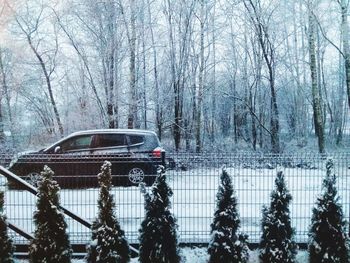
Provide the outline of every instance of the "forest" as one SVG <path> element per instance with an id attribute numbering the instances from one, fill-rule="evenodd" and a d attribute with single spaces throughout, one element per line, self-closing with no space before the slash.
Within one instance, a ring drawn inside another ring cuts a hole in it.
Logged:
<path id="1" fill-rule="evenodd" d="M 322 153 L 335 149 L 345 149 L 350 143 L 350 61 L 348 12 L 350 0 L 99 0 L 0 0 L 0 151 L 22 150 L 44 145 L 78 130 L 106 128 L 136 128 L 153 130 L 157 133 L 165 148 L 178 151 L 241 150 L 281 153 L 298 149 L 310 149 Z"/>

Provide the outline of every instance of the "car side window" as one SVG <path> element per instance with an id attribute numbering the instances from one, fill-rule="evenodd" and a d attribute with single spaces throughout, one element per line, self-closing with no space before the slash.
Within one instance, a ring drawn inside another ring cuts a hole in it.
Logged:
<path id="1" fill-rule="evenodd" d="M 91 143 L 92 135 L 88 135 L 84 136 L 81 136 L 73 138 L 70 139 L 62 143 L 61 148 L 63 152 L 74 150 L 88 149 L 89 148 Z"/>
<path id="2" fill-rule="evenodd" d="M 111 147 L 125 146 L 127 145 L 125 135 L 123 134 L 99 134 L 101 135 L 97 135 L 97 137 L 96 141 L 94 145 L 94 148 Z"/>
<path id="3" fill-rule="evenodd" d="M 139 144 L 144 142 L 144 137 L 139 135 L 129 135 L 130 146 L 131 145 Z"/>

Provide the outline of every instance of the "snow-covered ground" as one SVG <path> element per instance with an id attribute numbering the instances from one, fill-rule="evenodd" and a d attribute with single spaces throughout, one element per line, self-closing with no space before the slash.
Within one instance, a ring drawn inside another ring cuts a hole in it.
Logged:
<path id="1" fill-rule="evenodd" d="M 208 259 L 208 256 L 206 248 L 192 247 L 194 248 L 186 247 L 185 248 L 181 248 L 181 263 L 207 263 Z M 299 250 L 296 259 L 298 263 L 305 263 L 309 262 L 308 259 L 308 255 L 307 251 L 303 250 Z M 250 251 L 249 255 L 250 255 L 248 263 L 255 263 L 259 262 L 259 251 L 257 250 L 252 250 L 254 251 Z M 83 259 L 73 259 L 72 262 L 75 263 L 82 263 L 86 261 Z M 130 262 L 131 263 L 139 263 L 139 262 L 138 258 L 132 258 Z M 27 260 L 18 260 L 18 263 L 26 263 L 29 261 Z"/>
<path id="2" fill-rule="evenodd" d="M 321 190 L 322 180 L 325 174 L 323 166 L 308 168 L 290 168 L 262 169 L 238 167 L 228 167 L 227 170 L 232 177 L 239 201 L 239 208 L 242 224 L 242 230 L 249 235 L 249 241 L 253 243 L 259 242 L 261 213 L 262 205 L 269 203 L 269 195 L 274 186 L 274 181 L 277 170 L 282 170 L 285 174 L 288 186 L 293 197 L 291 208 L 292 223 L 296 230 L 296 242 L 306 242 L 313 204 Z M 211 222 L 215 206 L 216 193 L 221 169 L 215 168 L 202 168 L 200 169 L 191 169 L 187 171 L 178 171 L 172 170 L 167 172 L 169 181 L 174 193 L 172 201 L 174 213 L 178 220 L 180 241 L 194 243 L 208 242 Z M 117 206 L 116 212 L 121 225 L 126 232 L 130 244 L 138 241 L 138 230 L 144 214 L 143 205 L 143 197 L 138 187 L 114 187 L 113 192 Z M 6 190 L 6 214 L 11 222 L 30 233 L 34 231 L 32 216 L 35 206 L 36 197 L 25 191 Z M 62 189 L 61 194 L 61 201 L 63 206 L 68 209 L 91 222 L 97 213 L 97 207 L 98 189 L 84 189 L 76 190 Z M 350 170 L 345 167 L 338 167 L 335 172 L 338 176 L 338 188 L 345 216 L 349 218 L 350 194 Z M 85 243 L 89 241 L 90 235 L 89 229 L 67 217 L 71 241 L 73 243 Z"/>

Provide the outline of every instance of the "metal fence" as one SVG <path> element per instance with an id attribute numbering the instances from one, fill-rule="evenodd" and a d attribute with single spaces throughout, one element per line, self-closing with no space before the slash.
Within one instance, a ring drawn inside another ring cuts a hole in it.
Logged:
<path id="1" fill-rule="evenodd" d="M 332 158 L 334 162 L 334 172 L 337 176 L 337 187 L 346 220 L 349 221 L 350 209 L 350 153 L 336 153 L 326 157 L 313 154 L 275 155 L 243 154 L 217 152 L 200 154 L 188 153 L 167 153 L 167 179 L 173 191 L 172 202 L 172 211 L 177 219 L 180 242 L 187 243 L 208 243 L 210 236 L 210 225 L 212 221 L 216 203 L 216 195 L 223 166 L 232 177 L 234 187 L 238 199 L 241 222 L 241 231 L 248 234 L 250 243 L 258 243 L 261 235 L 261 211 L 263 205 L 268 205 L 270 201 L 270 194 L 274 187 L 274 182 L 277 172 L 281 170 L 285 175 L 287 186 L 293 197 L 290 208 L 292 220 L 292 224 L 296 230 L 296 241 L 300 243 L 307 243 L 307 234 L 311 220 L 312 208 L 322 189 L 322 181 L 326 174 L 325 165 L 327 158 Z M 144 217 L 144 200 L 138 186 L 126 186 L 122 185 L 113 187 L 112 191 L 117 205 L 116 212 L 117 217 L 130 243 L 137 243 L 140 225 Z M 1 189 L 5 191 L 5 213 L 11 223 L 30 233 L 34 232 L 34 225 L 32 215 L 36 208 L 36 196 L 24 190 L 9 188 L 6 179 L 0 176 Z M 72 212 L 91 223 L 97 214 L 97 202 L 99 189 L 95 187 L 86 187 L 80 183 L 90 176 L 81 175 L 79 186 L 61 189 L 60 194 L 61 205 Z M 86 227 L 66 216 L 71 243 L 80 244 L 87 244 L 90 239 L 90 230 Z M 11 232 L 16 244 L 26 243 L 25 239 Z M 82 169 L 88 165 L 82 160 L 70 161 Z M 9 159 L 1 155 L 0 162 L 4 165 L 8 165 Z M 97 163 L 102 164 L 102 157 Z"/>

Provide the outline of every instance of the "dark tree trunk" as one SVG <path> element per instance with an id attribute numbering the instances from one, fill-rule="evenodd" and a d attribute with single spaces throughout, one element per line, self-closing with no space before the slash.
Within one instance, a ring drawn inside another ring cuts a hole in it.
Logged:
<path id="1" fill-rule="evenodd" d="M 324 131 L 321 99 L 317 79 L 318 79 L 317 74 L 316 50 L 316 23 L 314 15 L 312 14 L 312 10 L 309 10 L 309 49 L 310 63 L 310 67 L 312 86 L 312 101 L 314 121 L 315 129 L 315 133 L 318 138 L 318 142 L 319 152 L 323 154 L 325 150 L 324 139 Z"/>
<path id="2" fill-rule="evenodd" d="M 136 81 L 136 67 L 135 63 L 136 57 L 136 25 L 135 4 L 135 0 L 131 0 L 131 35 L 129 40 L 130 58 L 129 73 L 130 71 L 130 99 L 129 103 L 128 124 L 128 129 L 132 129 L 136 127 L 137 104 Z"/>
<path id="3" fill-rule="evenodd" d="M 54 96 L 51 84 L 50 76 L 42 57 L 35 48 L 29 35 L 28 34 L 27 39 L 29 44 L 32 50 L 37 58 L 39 62 L 45 77 L 46 82 L 50 100 L 54 113 L 55 118 L 58 126 L 61 137 L 63 137 L 64 133 L 63 125 L 62 124 Z"/>

